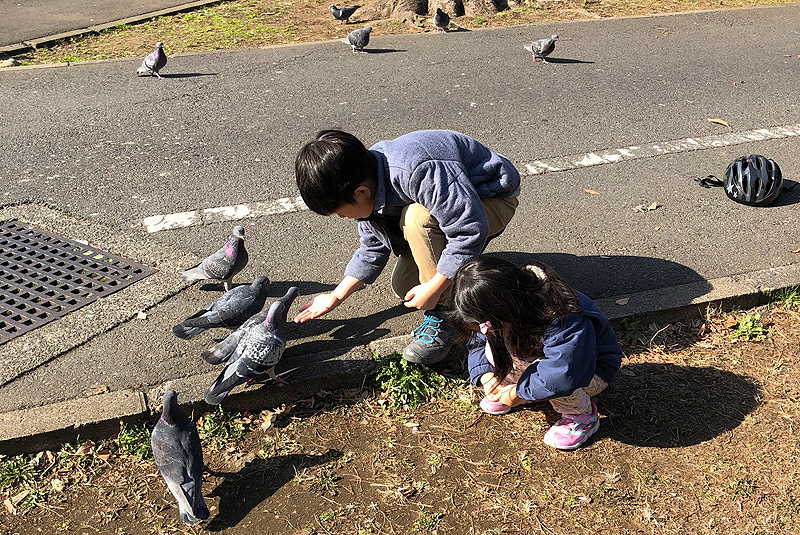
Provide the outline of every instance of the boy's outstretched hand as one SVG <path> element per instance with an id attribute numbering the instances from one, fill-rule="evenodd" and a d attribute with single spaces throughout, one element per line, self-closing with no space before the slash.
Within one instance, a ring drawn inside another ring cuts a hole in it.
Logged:
<path id="1" fill-rule="evenodd" d="M 329 312 L 341 303 L 340 299 L 332 294 L 319 294 L 312 299 L 309 303 L 302 307 L 300 311 L 294 319 L 295 323 L 303 323 L 309 320 L 314 319 Z"/>

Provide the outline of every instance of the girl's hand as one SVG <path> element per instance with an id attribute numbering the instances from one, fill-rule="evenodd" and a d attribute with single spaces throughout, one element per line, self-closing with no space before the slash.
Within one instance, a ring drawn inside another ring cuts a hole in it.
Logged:
<path id="1" fill-rule="evenodd" d="M 517 395 L 517 384 L 512 384 L 501 388 L 488 397 L 494 401 L 498 401 L 504 404 L 512 407 L 524 403 L 524 400 Z"/>
<path id="2" fill-rule="evenodd" d="M 342 300 L 332 294 L 319 294 L 312 299 L 312 301 L 303 306 L 300 311 L 294 319 L 295 323 L 303 323 L 309 320 L 314 319 L 329 312 L 341 303 Z"/>

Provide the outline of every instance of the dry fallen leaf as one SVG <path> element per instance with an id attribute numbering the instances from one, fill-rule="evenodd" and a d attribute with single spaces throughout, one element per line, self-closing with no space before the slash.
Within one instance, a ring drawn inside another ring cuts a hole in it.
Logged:
<path id="1" fill-rule="evenodd" d="M 416 422 L 407 422 L 403 425 L 410 428 L 421 426 L 420 425 L 420 424 Z"/>
<path id="2" fill-rule="evenodd" d="M 4 505 L 9 514 L 14 515 L 18 514 L 16 509 L 11 502 L 11 501 L 8 497 L 5 501 L 4 499 Z"/>
<path id="3" fill-rule="evenodd" d="M 735 317 L 731 316 L 726 319 L 723 323 L 723 327 L 730 329 L 738 325 L 738 321 Z"/>
<path id="4" fill-rule="evenodd" d="M 621 306 L 627 305 L 630 299 L 626 297 L 625 298 L 621 298 L 615 301 L 616 303 L 617 304 Z"/>
<path id="5" fill-rule="evenodd" d="M 137 319 L 143 320 L 147 319 L 148 316 L 146 312 L 141 311 L 137 313 Z"/>
<path id="6" fill-rule="evenodd" d="M 588 189 L 584 189 L 584 193 L 585 192 L 589 194 L 595 195 L 599 195 L 599 192 L 598 192 L 594 190 Z"/>
<path id="7" fill-rule="evenodd" d="M 724 126 L 730 128 L 730 124 L 726 121 L 722 119 L 716 118 L 707 118 L 707 121 L 713 123 L 719 124 Z"/>
<path id="8" fill-rule="evenodd" d="M 656 202 L 654 202 L 645 209 L 648 211 L 652 211 L 662 206 Z"/>
<path id="9" fill-rule="evenodd" d="M 795 254 L 800 253 L 800 248 L 797 249 L 790 251 Z"/>
<path id="10" fill-rule="evenodd" d="M 50 482 L 53 489 L 57 492 L 61 492 L 64 490 L 65 486 L 64 482 L 61 479 L 55 478 Z"/>

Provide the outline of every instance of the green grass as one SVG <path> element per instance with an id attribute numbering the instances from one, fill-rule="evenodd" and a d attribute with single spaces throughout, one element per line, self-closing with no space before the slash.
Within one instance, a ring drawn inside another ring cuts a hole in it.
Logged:
<path id="1" fill-rule="evenodd" d="M 784 308 L 788 310 L 800 310 L 800 286 L 793 286 L 775 292 L 771 295 L 770 304 L 773 306 Z"/>
<path id="2" fill-rule="evenodd" d="M 237 421 L 240 417 L 240 413 L 231 413 L 225 412 L 220 405 L 216 411 L 204 415 L 200 426 L 198 429 L 199 434 L 204 444 L 215 449 L 222 449 L 231 441 L 241 438 L 244 434 L 245 428 L 243 423 Z"/>
<path id="3" fill-rule="evenodd" d="M 33 486 L 39 473 L 31 463 L 29 455 L 20 455 L 0 461 L 0 492 L 1 492 L 25 486 Z"/>
<path id="4" fill-rule="evenodd" d="M 129 455 L 142 460 L 152 460 L 153 456 L 150 438 L 151 431 L 146 424 L 136 424 L 124 427 L 119 434 L 118 439 L 121 453 Z"/>
<path id="5" fill-rule="evenodd" d="M 413 529 L 414 532 L 432 532 L 437 529 L 440 522 L 444 516 L 444 514 L 439 512 L 421 512 L 419 518 L 414 522 Z"/>
<path id="6" fill-rule="evenodd" d="M 759 341 L 766 338 L 767 330 L 760 320 L 761 314 L 757 313 L 753 315 L 747 315 L 742 319 L 739 322 L 734 332 L 730 336 L 734 339 L 742 339 L 750 341 Z"/>
<path id="7" fill-rule="evenodd" d="M 406 408 L 413 410 L 430 400 L 445 385 L 446 381 L 444 377 L 427 367 L 411 363 L 403 359 L 399 353 L 394 353 L 389 355 L 376 357 L 380 365 L 374 373 L 374 380 L 380 389 L 384 390 L 389 398 L 392 408 Z"/>

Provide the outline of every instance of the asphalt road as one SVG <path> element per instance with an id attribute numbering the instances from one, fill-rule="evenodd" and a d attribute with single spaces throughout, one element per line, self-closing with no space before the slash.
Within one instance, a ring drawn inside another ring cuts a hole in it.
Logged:
<path id="1" fill-rule="evenodd" d="M 134 77 L 140 59 L 85 63 L 65 67 L 0 71 L 1 204 L 34 201 L 107 225 L 119 235 L 148 239 L 141 221 L 147 216 L 296 196 L 292 163 L 298 148 L 320 128 L 338 127 L 354 132 L 367 144 L 422 128 L 449 128 L 471 134 L 521 166 L 539 159 L 728 133 L 728 129 L 706 118 L 724 118 L 736 132 L 800 123 L 800 5 L 659 17 L 536 25 L 493 30 L 400 36 L 373 36 L 367 55 L 354 55 L 340 42 L 177 56 L 170 59 L 162 80 Z M 750 208 L 730 202 L 722 191 L 698 188 L 691 176 L 719 175 L 734 157 L 755 151 L 776 159 L 789 180 L 800 181 L 800 140 L 795 136 L 524 177 L 519 212 L 506 233 L 488 247 L 520 260 L 534 256 L 549 261 L 577 287 L 593 297 L 606 297 L 795 263 L 800 225 L 797 209 L 800 188 L 786 194 L 771 208 Z M 144 385 L 206 369 L 196 356 L 207 340 L 186 346 L 166 332 L 141 333 L 131 322 L 0 389 L 0 401 L 11 403 L 36 388 L 42 396 L 63 397 L 101 378 L 113 388 Z M 267 273 L 280 289 L 299 280 L 306 295 L 333 287 L 357 243 L 354 222 L 302 212 L 246 220 L 254 260 L 242 278 Z M 420 314 L 405 312 L 390 295 L 386 275 L 321 321 L 296 328 L 305 351 L 350 346 L 384 336 L 409 332 Z M 153 245 L 206 254 L 228 233 L 233 222 L 158 232 Z M 192 287 L 151 312 L 166 325 L 208 301 L 208 294 Z M 551 64 L 533 63 L 521 44 L 552 32 L 561 36 Z M 141 348 L 147 358 L 113 365 L 120 347 Z M 98 373 L 86 378 L 84 363 L 97 361 Z M 644 214 L 633 209 L 654 202 L 662 206 Z"/>

